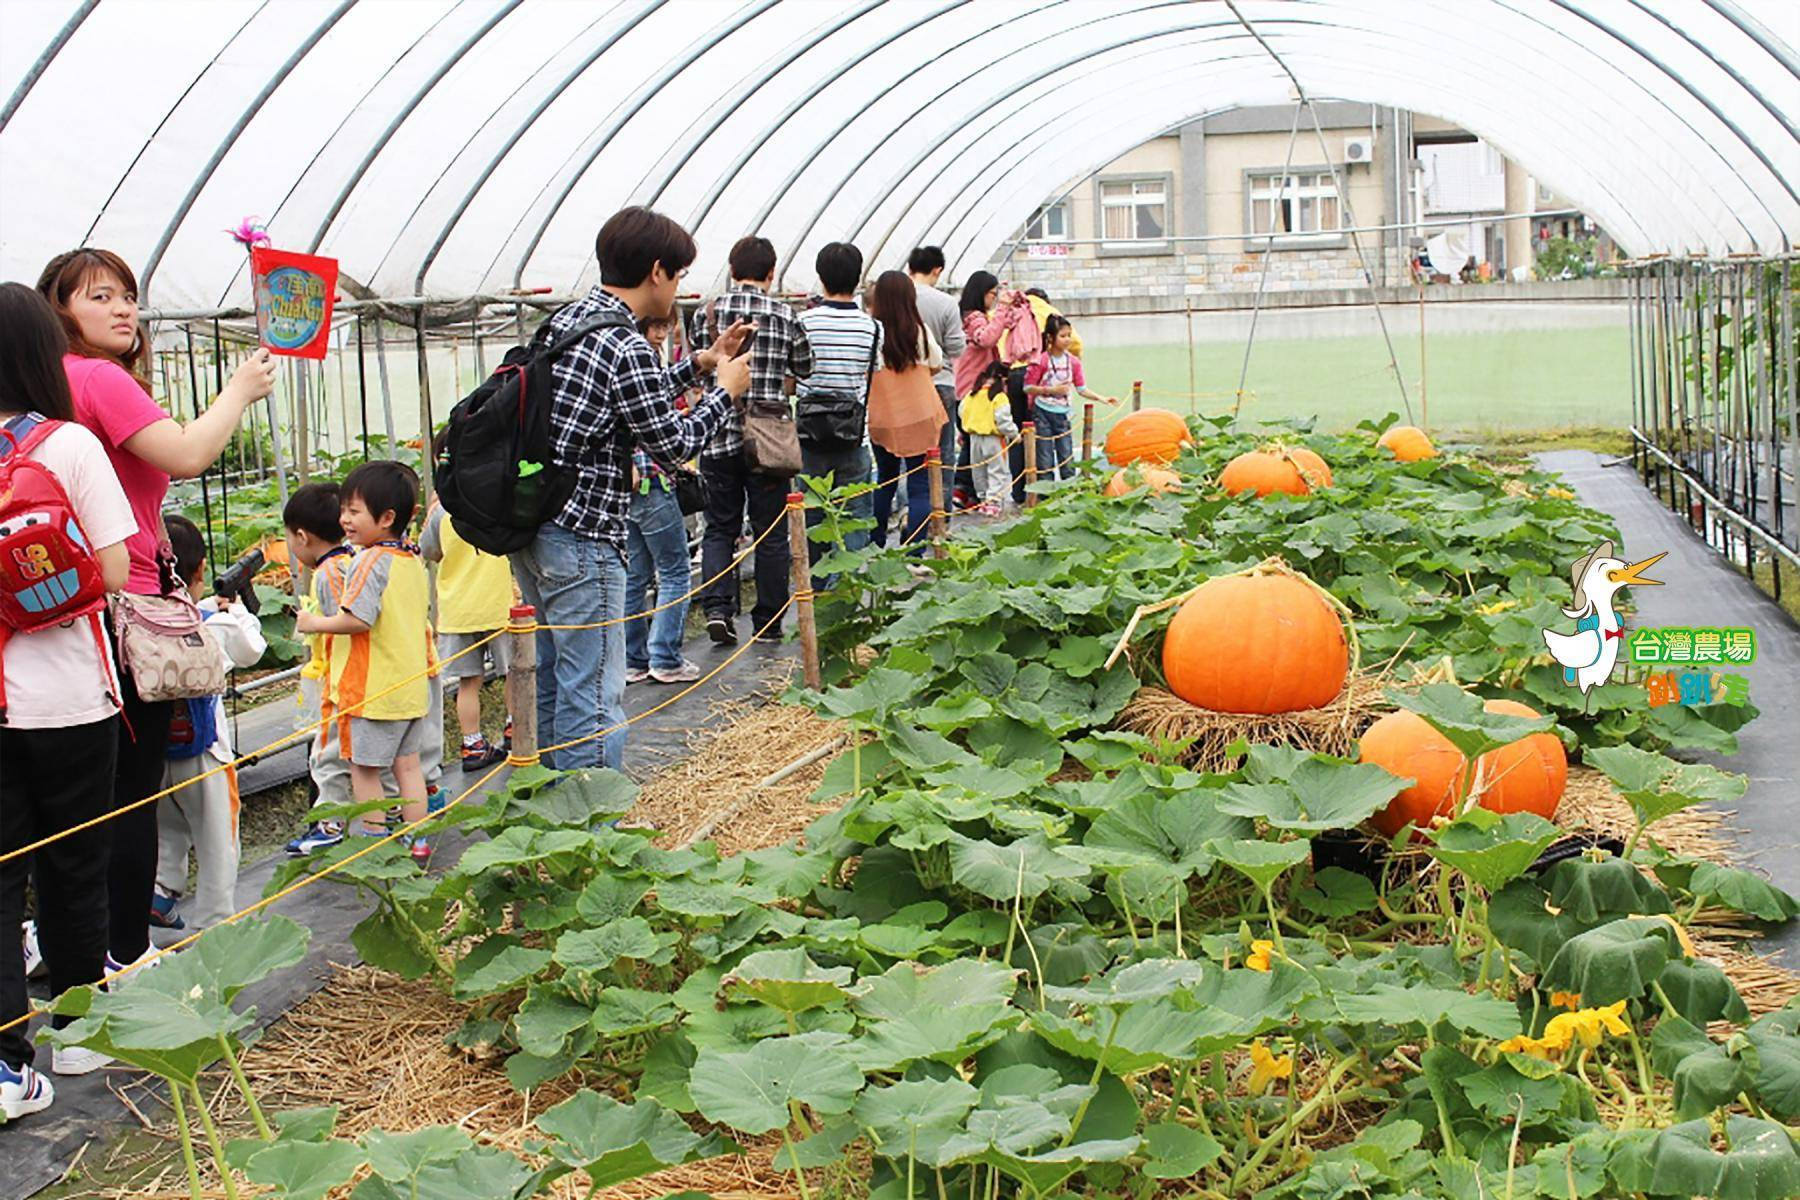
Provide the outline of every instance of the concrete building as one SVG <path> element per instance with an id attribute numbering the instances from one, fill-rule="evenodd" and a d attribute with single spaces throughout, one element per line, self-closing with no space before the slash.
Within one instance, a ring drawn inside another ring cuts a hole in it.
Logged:
<path id="1" fill-rule="evenodd" d="M 1255 291 L 1265 271 L 1269 293 L 1362 288 L 1364 276 L 1347 227 L 1399 226 L 1424 219 L 1437 224 L 1358 234 L 1363 258 L 1377 286 L 1410 285 L 1412 258 L 1430 242 L 1433 272 L 1455 278 L 1471 255 L 1494 278 L 1528 276 L 1536 232 L 1530 219 L 1499 220 L 1500 214 L 1537 208 L 1537 185 L 1527 173 L 1467 132 L 1441 120 L 1366 104 L 1326 103 L 1316 105 L 1324 143 L 1303 112 L 1287 170 L 1294 106 L 1240 108 L 1198 120 L 1137 147 L 1051 196 L 990 267 L 1018 286 L 1041 286 L 1055 298 L 1083 299 L 1168 298 Z"/>

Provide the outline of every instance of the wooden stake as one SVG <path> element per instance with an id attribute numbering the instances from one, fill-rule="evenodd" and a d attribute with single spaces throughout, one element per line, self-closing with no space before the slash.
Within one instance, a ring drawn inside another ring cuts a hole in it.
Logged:
<path id="1" fill-rule="evenodd" d="M 945 494 L 940 447 L 930 447 L 925 452 L 930 505 L 930 556 L 936 559 L 943 559 L 947 553 L 943 543 L 947 533 L 947 514 L 945 508 Z"/>
<path id="2" fill-rule="evenodd" d="M 1084 462 L 1093 459 L 1094 416 L 1095 410 L 1093 401 L 1086 401 L 1084 405 L 1084 410 L 1081 457 Z"/>
<path id="3" fill-rule="evenodd" d="M 1136 412 L 1141 410 L 1142 406 L 1143 380 L 1134 380 L 1132 386 L 1131 411 Z"/>
<path id="4" fill-rule="evenodd" d="M 803 677 L 806 687 L 816 691 L 822 687 L 822 683 L 806 525 L 803 493 L 789 492 L 786 507 L 791 565 L 791 587 L 802 652 Z M 927 473 L 941 487 L 938 472 L 933 470 Z"/>
<path id="5" fill-rule="evenodd" d="M 536 765 L 539 761 L 537 718 L 537 667 L 536 636 L 538 626 L 534 606 L 518 605 L 510 609 L 507 637 L 510 644 L 510 662 L 505 682 L 505 694 L 513 724 L 512 747 L 508 761 L 514 767 Z"/>

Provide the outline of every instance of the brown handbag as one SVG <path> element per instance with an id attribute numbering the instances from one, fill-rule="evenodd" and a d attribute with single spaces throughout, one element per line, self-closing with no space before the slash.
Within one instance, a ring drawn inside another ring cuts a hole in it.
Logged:
<path id="1" fill-rule="evenodd" d="M 793 476 L 802 470 L 801 448 L 796 425 L 787 403 L 768 405 L 748 400 L 742 415 L 744 455 L 748 469 L 755 473 L 774 476 Z"/>
<path id="2" fill-rule="evenodd" d="M 872 442 L 897 457 L 913 457 L 939 445 L 939 432 L 949 418 L 933 383 L 933 372 L 924 363 L 917 363 L 901 372 L 885 368 L 875 371 L 870 381 L 868 416 L 869 435 Z"/>

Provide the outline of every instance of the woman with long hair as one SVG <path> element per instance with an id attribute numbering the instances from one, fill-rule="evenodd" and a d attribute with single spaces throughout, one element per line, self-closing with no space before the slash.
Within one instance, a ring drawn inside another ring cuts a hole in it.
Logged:
<path id="1" fill-rule="evenodd" d="M 152 400 L 148 381 L 149 343 L 139 319 L 137 279 L 118 255 L 99 249 L 81 249 L 58 255 L 43 269 L 37 289 L 59 317 L 69 346 L 62 360 L 76 419 L 98 437 L 130 503 L 137 531 L 126 543 L 131 565 L 124 591 L 140 595 L 171 595 L 177 588 L 160 514 L 171 478 L 193 478 L 214 465 L 249 406 L 273 391 L 276 365 L 262 348 L 242 363 L 208 410 L 185 425 L 175 421 Z M 108 953 L 114 967 L 132 963 L 149 952 L 149 916 L 157 864 L 156 806 L 143 804 L 109 820 L 111 836 Z M 127 672 L 119 680 L 126 732 L 119 745 L 113 801 L 119 808 L 159 791 L 173 702 L 144 702 Z"/>
<path id="2" fill-rule="evenodd" d="M 955 365 L 955 384 L 959 400 L 970 394 L 984 374 L 996 363 L 1008 366 L 1007 391 L 1015 426 L 1031 420 L 1031 410 L 1023 391 L 1023 369 L 1012 371 L 1009 360 L 1002 360 L 1002 341 L 1010 342 L 1013 331 L 1028 327 L 1035 339 L 1036 327 L 1028 297 L 1022 292 L 1002 288 L 996 276 L 986 271 L 976 271 L 966 280 L 959 300 L 966 346 Z M 1022 444 L 1015 439 L 1007 448 L 1015 502 L 1023 500 L 1024 461 Z"/>
<path id="3" fill-rule="evenodd" d="M 57 838 L 31 855 L 0 861 L 0 1026 L 27 1013 L 26 957 L 10 939 L 21 926 L 28 879 L 35 884 L 38 917 L 32 934 L 55 993 L 101 979 L 108 935 L 108 853 L 112 833 L 106 824 L 64 836 L 64 831 L 105 814 L 112 805 L 119 708 L 111 653 L 94 617 L 79 617 L 33 632 L 7 630 L 0 658 L 5 705 L 0 744 L 0 855 L 48 837 Z M 97 437 L 77 422 L 63 362 L 68 345 L 56 316 L 41 295 L 21 283 L 4 283 L 0 293 L 0 460 L 19 453 L 50 470 L 68 498 L 80 534 L 61 534 L 90 548 L 107 592 L 123 588 L 129 571 L 128 539 L 137 531 L 132 509 Z M 50 1106 L 55 1089 L 31 1067 L 35 1052 L 24 1024 L 0 1032 L 0 1110 L 8 1121 Z M 106 1058 L 92 1051 L 57 1049 L 51 1055 L 55 1074 L 84 1074 L 106 1064 Z"/>
<path id="4" fill-rule="evenodd" d="M 881 361 L 871 399 L 881 391 L 880 372 L 903 373 L 921 365 L 933 373 L 942 365 L 942 354 L 926 329 L 917 304 L 917 290 L 908 274 L 896 270 L 884 272 L 869 289 L 866 310 L 882 327 Z M 888 527 L 895 500 L 895 480 L 907 471 L 907 514 L 902 529 L 902 543 L 923 550 L 923 541 L 919 534 L 931 514 L 928 472 L 919 469 L 925 461 L 925 454 L 900 455 L 884 446 L 871 435 L 879 483 L 872 499 L 876 526 L 870 537 L 874 543 L 885 547 Z M 880 424 L 872 406 L 871 429 Z"/>

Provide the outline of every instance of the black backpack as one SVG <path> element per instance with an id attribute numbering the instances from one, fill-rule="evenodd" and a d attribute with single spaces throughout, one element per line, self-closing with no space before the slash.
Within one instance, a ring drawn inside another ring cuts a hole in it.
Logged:
<path id="1" fill-rule="evenodd" d="M 630 315 L 607 312 L 587 321 L 552 341 L 547 322 L 529 346 L 514 346 L 491 375 L 451 410 L 435 478 L 437 493 L 458 535 L 477 549 L 500 556 L 525 548 L 534 540 L 541 525 L 557 517 L 572 495 L 577 473 L 554 464 L 550 436 L 555 361 L 567 349 L 600 329 L 633 327 Z"/>

